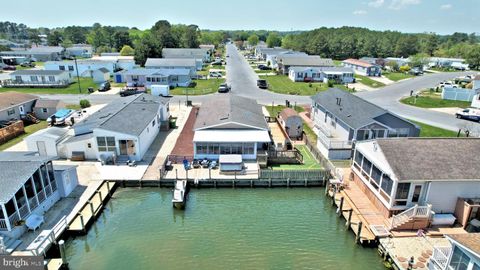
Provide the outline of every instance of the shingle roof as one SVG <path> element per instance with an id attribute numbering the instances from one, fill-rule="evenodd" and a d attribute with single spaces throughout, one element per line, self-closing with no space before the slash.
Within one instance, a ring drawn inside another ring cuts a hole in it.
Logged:
<path id="1" fill-rule="evenodd" d="M 447 235 L 447 238 L 448 237 L 474 252 L 476 256 L 480 258 L 480 233 L 467 233 L 465 234 L 455 234 Z"/>
<path id="2" fill-rule="evenodd" d="M 101 68 L 100 68 L 97 70 L 105 74 L 111 72 L 109 70 L 103 67 Z"/>
<path id="3" fill-rule="evenodd" d="M 62 74 L 67 72 L 68 71 L 60 70 L 18 70 L 11 73 L 9 74 L 12 76 L 19 75 L 36 75 L 41 76 L 58 75 Z"/>
<path id="4" fill-rule="evenodd" d="M 286 119 L 292 116 L 299 116 L 297 112 L 294 109 L 290 108 L 287 108 L 283 109 L 280 113 L 280 117 L 281 115 L 282 119 Z"/>
<path id="5" fill-rule="evenodd" d="M 60 100 L 46 99 L 38 99 L 36 102 L 34 107 L 41 108 L 56 108 L 61 102 Z"/>
<path id="6" fill-rule="evenodd" d="M 282 65 L 289 66 L 305 66 L 309 67 L 310 66 L 314 67 L 321 66 L 334 66 L 333 60 L 332 59 L 324 58 L 320 58 L 320 56 L 308 55 L 287 54 L 276 57 L 281 61 Z"/>
<path id="7" fill-rule="evenodd" d="M 321 92 L 312 97 L 312 99 L 338 118 L 354 129 L 360 128 L 373 122 L 375 118 L 389 112 L 357 96 L 342 90 L 335 88 L 331 88 L 326 91 Z M 337 105 L 337 99 L 340 99 L 340 105 Z"/>
<path id="8" fill-rule="evenodd" d="M 189 69 L 174 69 L 160 68 L 156 69 L 152 68 L 148 69 L 140 68 L 139 69 L 135 69 L 123 72 L 123 75 L 133 75 L 140 76 L 145 75 L 143 76 L 156 75 L 161 75 L 165 76 L 174 75 L 187 75 L 191 74 Z"/>
<path id="9" fill-rule="evenodd" d="M 35 152 L 0 152 L 0 203 L 5 203 L 12 198 L 15 194 L 41 165 L 50 160 L 54 159 L 53 157 L 41 156 L 35 154 Z"/>
<path id="10" fill-rule="evenodd" d="M 163 58 L 196 58 L 203 59 L 209 50 L 204 48 L 163 48 L 162 50 L 162 54 Z"/>
<path id="11" fill-rule="evenodd" d="M 400 181 L 405 180 L 427 180 L 431 181 L 452 180 L 475 180 L 480 181 L 480 144 L 480 138 L 402 138 L 400 139 L 378 139 L 377 143 L 396 176 Z"/>
<path id="12" fill-rule="evenodd" d="M 226 124 L 232 122 L 241 124 L 246 126 L 250 126 L 257 129 L 268 129 L 268 127 L 261 107 L 255 100 L 230 94 L 223 95 L 219 95 L 213 96 L 201 104 L 194 127 L 194 130 L 206 128 L 222 124 Z"/>
<path id="13" fill-rule="evenodd" d="M 167 58 L 148 58 L 145 64 L 145 67 L 150 67 L 173 66 L 194 67 L 196 67 L 196 60 L 193 58 L 183 59 L 171 58 L 165 59 Z"/>
<path id="14" fill-rule="evenodd" d="M 64 49 L 63 47 L 57 46 L 41 46 L 39 47 L 32 47 L 30 50 L 30 52 L 34 54 L 37 53 L 59 53 L 63 51 Z"/>
<path id="15" fill-rule="evenodd" d="M 350 58 L 343 61 L 341 62 L 345 63 L 358 66 L 366 67 L 366 68 L 374 66 L 374 65 L 365 61 Z"/>
<path id="16" fill-rule="evenodd" d="M 289 70 L 292 70 L 296 72 L 302 72 L 306 70 L 310 69 L 327 72 L 352 72 L 353 74 L 353 70 L 352 68 L 342 67 L 305 67 L 301 66 L 303 67 L 290 67 Z"/>
<path id="17" fill-rule="evenodd" d="M 15 92 L 2 92 L 4 93 L 0 93 L 0 110 L 5 110 L 3 109 L 9 108 L 16 105 L 25 103 L 33 100 L 38 99 L 38 97 L 33 95 L 23 93 Z"/>

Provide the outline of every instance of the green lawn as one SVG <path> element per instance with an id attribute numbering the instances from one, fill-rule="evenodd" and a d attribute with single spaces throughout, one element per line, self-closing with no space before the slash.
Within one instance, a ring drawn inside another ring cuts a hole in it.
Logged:
<path id="1" fill-rule="evenodd" d="M 342 66 L 342 60 L 333 60 L 335 66 Z"/>
<path id="2" fill-rule="evenodd" d="M 80 110 L 81 108 L 82 107 L 78 104 L 67 104 L 66 107 L 68 109 L 76 110 Z"/>
<path id="3" fill-rule="evenodd" d="M 304 163 L 302 164 L 284 164 L 280 165 L 272 166 L 272 169 L 277 170 L 303 170 L 316 169 L 320 169 L 322 168 L 320 164 L 318 163 L 309 150 L 305 145 L 297 145 L 296 148 L 300 151 L 303 156 L 303 159 Z"/>
<path id="4" fill-rule="evenodd" d="M 327 90 L 329 86 L 325 83 L 315 83 L 295 82 L 291 81 L 286 75 L 262 76 L 261 74 L 260 79 L 266 79 L 269 85 L 269 90 L 273 92 L 285 94 L 296 95 L 306 95 L 310 96 L 314 95 L 318 92 Z"/>
<path id="5" fill-rule="evenodd" d="M 356 82 L 361 83 L 365 85 L 373 88 L 377 88 L 385 86 L 385 84 L 374 80 L 366 76 L 359 75 L 355 74 Z"/>
<path id="6" fill-rule="evenodd" d="M 262 74 L 276 73 L 275 72 L 274 70 L 262 70 L 254 69 L 254 72 L 261 75 Z"/>
<path id="7" fill-rule="evenodd" d="M 385 72 L 383 75 L 389 79 L 393 81 L 397 81 L 414 77 L 415 76 L 407 73 L 397 72 Z"/>
<path id="8" fill-rule="evenodd" d="M 467 108 L 472 104 L 470 102 L 462 101 L 449 100 L 445 100 L 441 98 L 441 93 L 427 90 L 428 91 L 421 91 L 417 99 L 414 96 L 401 99 L 401 102 L 405 104 L 422 108 L 443 108 L 450 107 Z"/>
<path id="9" fill-rule="evenodd" d="M 79 94 L 77 79 L 78 78 L 74 78 L 74 83 L 70 84 L 68 87 L 64 88 L 0 88 L 0 92 L 14 91 L 19 92 L 37 94 Z M 92 78 L 80 78 L 81 92 L 83 94 L 88 94 L 87 88 L 92 86 L 95 90 L 99 86 L 94 83 Z"/>
<path id="10" fill-rule="evenodd" d="M 206 80 L 195 80 L 196 84 L 197 83 L 196 87 L 192 88 L 182 87 L 177 87 L 171 90 L 170 89 L 170 94 L 173 95 L 186 95 L 186 94 L 188 90 L 188 95 L 202 95 L 209 94 L 217 92 L 220 84 L 225 82 L 224 81 L 223 79 L 210 79 Z"/>
<path id="11" fill-rule="evenodd" d="M 420 137 L 457 137 L 457 132 L 453 131 L 447 130 L 429 125 L 411 120 L 408 120 L 413 122 L 421 127 Z"/>
<path id="12" fill-rule="evenodd" d="M 48 127 L 48 123 L 45 121 L 41 121 L 40 123 L 31 125 L 25 127 L 25 133 L 2 144 L 0 144 L 0 151 L 2 151 L 22 141 L 25 137 L 30 135 L 35 132 Z"/>

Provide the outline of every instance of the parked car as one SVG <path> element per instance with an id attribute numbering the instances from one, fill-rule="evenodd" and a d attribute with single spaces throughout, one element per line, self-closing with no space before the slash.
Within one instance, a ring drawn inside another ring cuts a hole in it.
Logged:
<path id="1" fill-rule="evenodd" d="M 213 66 L 222 66 L 222 62 L 220 61 L 216 61 L 211 64 Z"/>
<path id="2" fill-rule="evenodd" d="M 257 69 L 264 70 L 272 70 L 272 68 L 268 66 L 261 64 L 257 66 L 259 68 Z"/>
<path id="3" fill-rule="evenodd" d="M 222 76 L 223 76 L 221 72 L 217 72 L 211 71 L 213 72 L 209 72 L 209 77 L 212 78 L 222 78 Z"/>
<path id="4" fill-rule="evenodd" d="M 458 88 L 458 85 L 457 85 L 450 81 L 443 81 L 445 82 L 441 82 L 438 86 L 440 88 L 449 87 L 454 88 Z"/>
<path id="5" fill-rule="evenodd" d="M 47 123 L 52 124 L 52 120 L 53 121 L 53 125 L 64 125 L 69 118 L 74 116 L 75 111 L 71 109 L 61 109 L 56 112 L 56 113 L 46 119 Z"/>
<path id="6" fill-rule="evenodd" d="M 120 93 L 119 93 L 121 97 L 124 97 L 133 95 L 143 93 L 145 93 L 145 91 L 144 89 L 132 88 L 126 88 L 122 90 L 121 89 Z"/>
<path id="7" fill-rule="evenodd" d="M 455 114 L 457 118 L 461 119 L 465 119 L 469 120 L 476 121 L 480 122 L 480 110 L 471 108 L 465 108 L 467 109 L 463 109 L 456 112 L 458 113 Z"/>
<path id="8" fill-rule="evenodd" d="M 104 92 L 110 90 L 111 88 L 110 82 L 106 81 L 107 82 L 102 83 L 99 88 L 98 91 L 100 92 Z"/>
<path id="9" fill-rule="evenodd" d="M 226 93 L 230 91 L 231 90 L 231 86 L 227 85 L 229 84 L 223 83 L 219 86 L 218 91 L 220 93 Z"/>
<path id="10" fill-rule="evenodd" d="M 419 76 L 424 74 L 423 70 L 419 68 L 414 68 L 412 69 L 408 72 L 412 75 Z"/>
<path id="11" fill-rule="evenodd" d="M 267 89 L 268 87 L 267 81 L 263 79 L 259 79 L 258 81 L 257 79 L 257 86 L 262 89 Z"/>
<path id="12" fill-rule="evenodd" d="M 22 67 L 27 67 L 31 68 L 35 67 L 35 63 L 29 62 L 24 62 L 19 65 Z"/>
<path id="13" fill-rule="evenodd" d="M 15 71 L 16 69 L 16 67 L 15 66 L 7 65 L 5 66 L 1 69 L 6 70 L 10 70 Z"/>

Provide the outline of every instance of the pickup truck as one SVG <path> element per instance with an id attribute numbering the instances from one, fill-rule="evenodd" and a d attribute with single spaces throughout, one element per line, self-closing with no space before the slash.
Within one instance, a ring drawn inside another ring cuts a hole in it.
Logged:
<path id="1" fill-rule="evenodd" d="M 461 119 L 465 119 L 475 121 L 480 122 L 480 111 L 479 109 L 467 108 L 465 109 L 463 109 L 456 112 L 458 113 L 455 114 L 457 118 Z"/>
<path id="2" fill-rule="evenodd" d="M 132 88 L 125 88 L 121 90 L 120 93 L 119 93 L 121 97 L 124 97 L 133 95 L 138 94 L 145 93 L 145 91 L 144 89 Z"/>

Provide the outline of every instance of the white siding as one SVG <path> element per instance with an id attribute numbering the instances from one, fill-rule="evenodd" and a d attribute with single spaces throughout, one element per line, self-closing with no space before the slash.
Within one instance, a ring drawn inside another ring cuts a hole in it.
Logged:
<path id="1" fill-rule="evenodd" d="M 480 182 L 469 182 L 453 181 L 441 182 L 437 181 L 431 183 L 430 188 L 428 192 L 428 196 L 426 201 L 433 205 L 433 211 L 437 213 L 453 213 L 455 209 L 456 202 L 458 197 L 480 197 Z"/>

